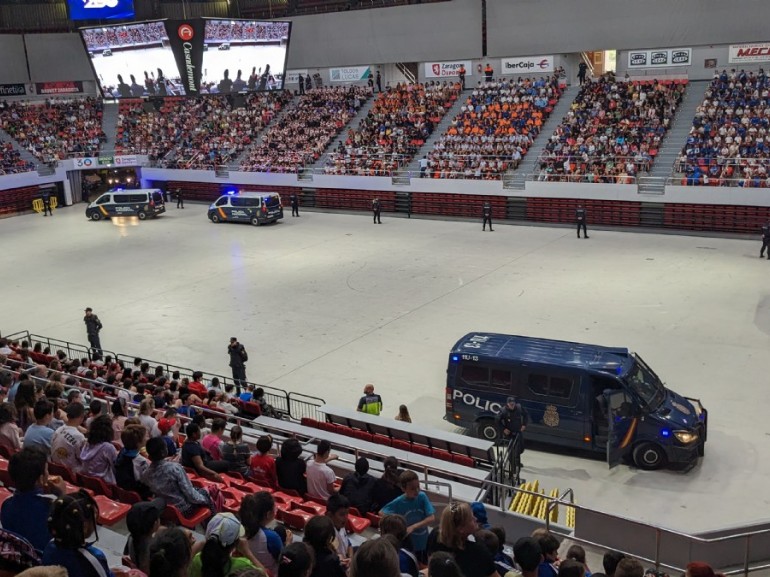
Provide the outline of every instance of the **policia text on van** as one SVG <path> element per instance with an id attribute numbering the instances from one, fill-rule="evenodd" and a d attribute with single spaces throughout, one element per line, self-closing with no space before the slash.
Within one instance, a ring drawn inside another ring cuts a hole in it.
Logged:
<path id="1" fill-rule="evenodd" d="M 86 216 L 93 221 L 119 216 L 136 216 L 141 220 L 156 216 L 166 211 L 162 192 L 157 189 L 135 189 L 124 191 L 113 191 L 102 194 L 94 201 L 89 204 L 86 209 Z"/>
<path id="2" fill-rule="evenodd" d="M 707 412 L 698 400 L 685 398 L 666 388 L 648 365 L 638 355 L 623 349 L 527 337 L 487 333 L 471 333 L 458 340 L 449 354 L 446 391 L 446 420 L 471 429 L 483 438 L 494 439 L 500 434 L 495 425 L 495 418 L 509 395 L 513 395 L 529 415 L 530 421 L 524 434 L 527 440 L 606 453 L 609 465 L 614 466 L 624 459 L 631 459 L 641 469 L 656 469 L 668 464 L 693 464 L 704 452 L 707 430 Z"/>

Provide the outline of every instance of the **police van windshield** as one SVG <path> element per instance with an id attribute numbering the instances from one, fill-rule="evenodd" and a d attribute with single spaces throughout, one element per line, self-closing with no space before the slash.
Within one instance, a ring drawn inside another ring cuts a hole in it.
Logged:
<path id="1" fill-rule="evenodd" d="M 635 363 L 626 376 L 626 381 L 648 407 L 652 412 L 658 408 L 665 398 L 665 389 L 663 385 L 655 374 L 638 355 L 634 354 Z"/>
<path id="2" fill-rule="evenodd" d="M 265 205 L 269 208 L 277 208 L 280 204 L 280 198 L 277 196 L 269 196 L 264 199 L 264 201 Z"/>

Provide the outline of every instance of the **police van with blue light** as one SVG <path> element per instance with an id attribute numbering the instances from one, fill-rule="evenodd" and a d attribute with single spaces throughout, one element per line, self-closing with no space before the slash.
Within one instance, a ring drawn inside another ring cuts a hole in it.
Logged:
<path id="1" fill-rule="evenodd" d="M 238 191 L 232 190 L 218 198 L 208 209 L 208 217 L 213 223 L 230 222 L 239 222 L 250 223 L 256 226 L 263 224 L 275 222 L 283 218 L 283 213 L 280 195 L 276 193 L 266 192 L 260 192 Z"/>
<path id="2" fill-rule="evenodd" d="M 524 436 L 528 441 L 602 453 L 611 467 L 628 460 L 641 469 L 651 470 L 667 466 L 692 466 L 704 455 L 707 432 L 708 413 L 699 400 L 684 397 L 667 388 L 640 356 L 626 349 L 528 337 L 489 333 L 469 333 L 456 342 L 449 355 L 445 402 L 446 420 L 489 440 L 495 440 L 501 435 L 494 420 L 509 396 L 514 396 L 530 417 Z"/>
<path id="3" fill-rule="evenodd" d="M 101 195 L 87 206 L 85 213 L 88 218 L 94 221 L 115 217 L 135 216 L 142 220 L 155 217 L 165 212 L 164 194 L 158 189 L 115 189 Z"/>

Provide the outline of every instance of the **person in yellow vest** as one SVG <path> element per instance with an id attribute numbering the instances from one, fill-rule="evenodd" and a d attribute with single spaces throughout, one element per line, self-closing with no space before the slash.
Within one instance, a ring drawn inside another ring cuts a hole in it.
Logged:
<path id="1" fill-rule="evenodd" d="M 371 384 L 367 384 L 364 389 L 364 394 L 360 399 L 357 408 L 358 412 L 363 412 L 368 414 L 379 415 L 382 410 L 382 401 L 380 395 L 374 393 L 374 385 Z"/>

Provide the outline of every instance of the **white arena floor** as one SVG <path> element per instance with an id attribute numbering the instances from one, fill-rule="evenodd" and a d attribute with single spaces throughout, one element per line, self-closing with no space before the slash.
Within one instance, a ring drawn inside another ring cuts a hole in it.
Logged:
<path id="1" fill-rule="evenodd" d="M 226 346 L 230 336 L 237 336 L 249 351 L 248 376 L 252 380 L 354 406 L 365 382 L 373 382 L 384 398 L 387 414 L 395 414 L 398 404 L 407 403 L 415 421 L 445 429 L 443 393 L 448 350 L 458 337 L 470 331 L 494 331 L 630 347 L 640 353 L 674 391 L 701 399 L 711 414 L 706 456 L 692 472 L 642 472 L 622 465 L 610 472 L 601 460 L 530 450 L 525 453 L 525 476 L 548 488 L 573 488 L 580 504 L 692 532 L 766 519 L 766 479 L 770 477 L 770 429 L 766 406 L 770 371 L 770 262 L 758 259 L 759 241 L 594 231 L 589 240 L 576 240 L 573 229 L 498 225 L 494 233 L 482 233 L 480 223 L 395 218 L 385 214 L 382 225 L 372 225 L 370 216 L 305 212 L 272 226 L 210 224 L 203 205 L 192 204 L 149 222 L 87 222 L 82 205 L 57 211 L 54 217 L 26 216 L 0 220 L 2 291 L 0 324 L 3 334 L 21 330 L 84 343 L 83 308 L 92 306 L 103 322 L 102 345 L 108 349 L 227 374 Z"/>

